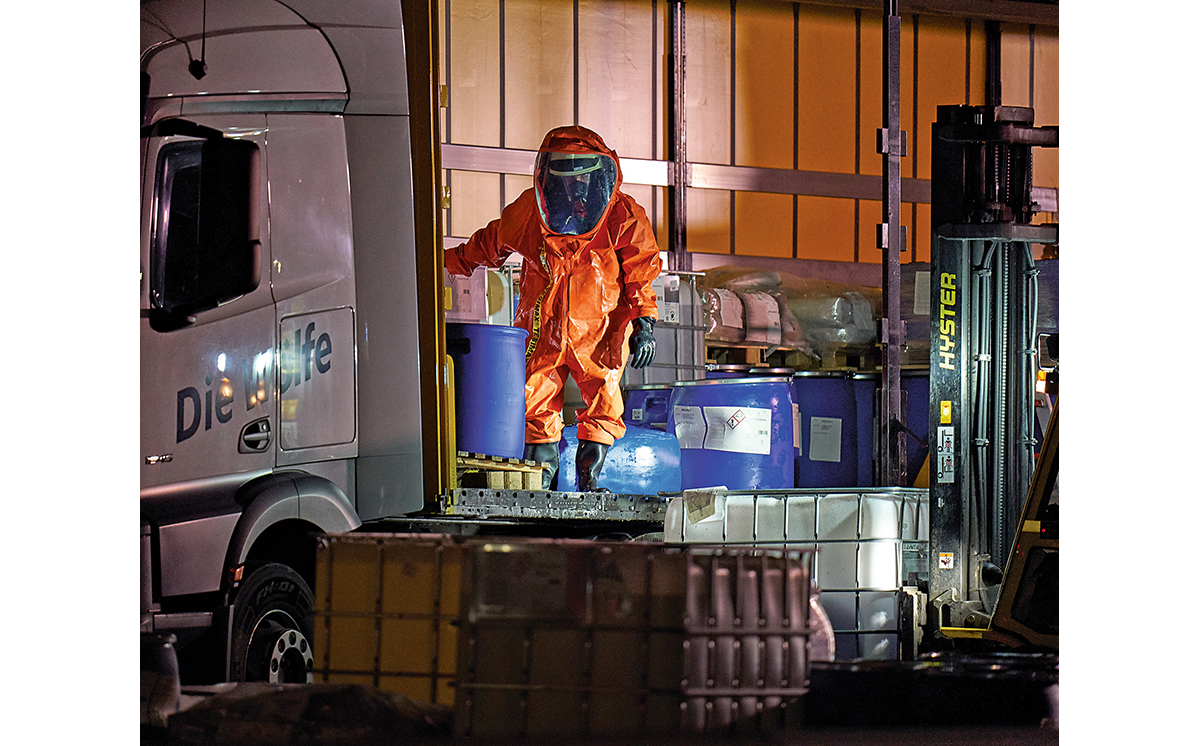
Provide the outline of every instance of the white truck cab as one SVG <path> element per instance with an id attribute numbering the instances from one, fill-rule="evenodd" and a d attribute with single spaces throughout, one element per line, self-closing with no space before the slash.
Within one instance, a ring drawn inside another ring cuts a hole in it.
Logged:
<path id="1" fill-rule="evenodd" d="M 141 210 L 141 404 L 142 632 L 175 633 L 181 653 L 226 662 L 208 674 L 217 680 L 309 681 L 314 534 L 351 531 L 364 521 L 412 513 L 424 505 L 422 398 L 418 380 L 419 319 L 410 122 L 400 2 L 327 3 L 316 0 L 150 0 L 141 4 L 142 135 Z"/>

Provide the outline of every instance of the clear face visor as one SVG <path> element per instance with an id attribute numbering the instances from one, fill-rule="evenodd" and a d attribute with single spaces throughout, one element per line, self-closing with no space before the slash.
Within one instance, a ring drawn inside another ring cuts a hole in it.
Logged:
<path id="1" fill-rule="evenodd" d="M 552 153 L 540 153 L 535 167 L 540 191 L 539 207 L 545 224 L 552 232 L 567 235 L 585 234 L 595 228 L 613 195 L 616 182 L 616 164 L 609 156 L 596 154 Z"/>

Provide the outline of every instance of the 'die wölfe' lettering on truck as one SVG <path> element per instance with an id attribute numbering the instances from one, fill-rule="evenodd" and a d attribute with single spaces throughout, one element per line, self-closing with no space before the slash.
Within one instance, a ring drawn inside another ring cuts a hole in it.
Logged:
<path id="1" fill-rule="evenodd" d="M 954 307 L 957 301 L 956 280 L 956 275 L 949 273 L 942 273 L 940 277 L 939 312 L 940 328 L 939 368 L 954 370 L 955 326 L 955 312 Z"/>
<path id="2" fill-rule="evenodd" d="M 176 443 L 183 442 L 198 433 L 202 419 L 205 431 L 212 429 L 214 416 L 218 424 L 228 423 L 233 417 L 233 385 L 227 376 L 218 379 L 214 388 L 213 374 L 206 376 L 204 397 L 197 387 L 189 386 L 177 391 L 176 414 Z M 313 368 L 321 375 L 331 370 L 332 339 L 328 333 L 315 334 L 315 322 L 310 322 L 303 331 L 296 329 L 294 340 L 282 339 L 280 350 L 280 394 L 313 378 Z M 247 412 L 268 400 L 269 357 L 258 356 L 247 360 L 243 368 Z"/>

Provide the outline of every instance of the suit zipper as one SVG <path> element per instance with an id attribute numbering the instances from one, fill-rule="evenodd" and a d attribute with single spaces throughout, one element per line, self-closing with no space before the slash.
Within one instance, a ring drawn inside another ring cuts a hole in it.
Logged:
<path id="1" fill-rule="evenodd" d="M 533 310 L 533 324 L 525 355 L 527 361 L 531 358 L 540 338 L 542 323 L 542 309 L 545 298 L 550 287 L 551 277 L 550 269 L 546 257 L 546 251 L 544 243 L 539 254 L 540 263 L 547 276 L 547 282 L 540 294 Z"/>

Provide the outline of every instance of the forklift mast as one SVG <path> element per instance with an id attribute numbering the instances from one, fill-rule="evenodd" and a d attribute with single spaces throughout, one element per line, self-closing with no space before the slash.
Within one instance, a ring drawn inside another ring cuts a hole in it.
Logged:
<path id="1" fill-rule="evenodd" d="M 1039 208 L 1032 198 L 1032 148 L 1058 146 L 1058 127 L 1033 127 L 1033 109 L 1019 107 L 939 105 L 932 144 L 932 224 L 930 395 L 930 562 L 927 612 L 929 627 L 987 627 L 998 600 L 1002 568 L 1014 541 L 1033 470 L 1035 446 L 1034 384 L 1037 378 L 1037 277 L 1032 244 L 1057 244 L 1057 225 L 1031 223 Z"/>

